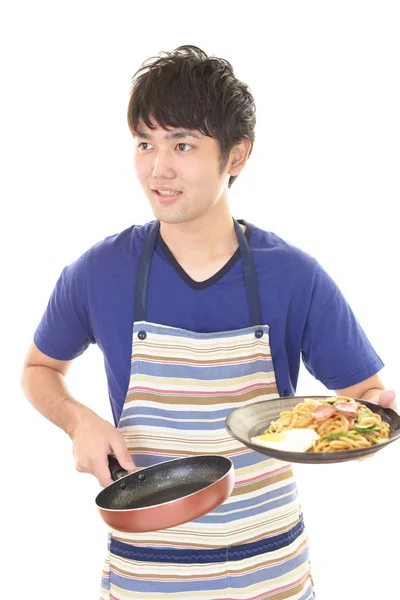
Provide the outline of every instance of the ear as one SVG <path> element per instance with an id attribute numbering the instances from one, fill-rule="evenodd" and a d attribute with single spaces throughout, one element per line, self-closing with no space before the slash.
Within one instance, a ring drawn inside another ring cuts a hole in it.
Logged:
<path id="1" fill-rule="evenodd" d="M 235 145 L 231 151 L 230 157 L 230 161 L 229 165 L 228 170 L 229 175 L 234 176 L 238 175 L 244 167 L 248 159 L 249 154 L 251 149 L 251 142 L 248 138 L 244 138 Z"/>

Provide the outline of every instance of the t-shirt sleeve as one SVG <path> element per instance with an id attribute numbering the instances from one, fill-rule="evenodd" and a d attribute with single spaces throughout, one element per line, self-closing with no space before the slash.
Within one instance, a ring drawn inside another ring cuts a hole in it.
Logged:
<path id="1" fill-rule="evenodd" d="M 96 343 L 90 324 L 90 316 L 88 302 L 86 270 L 87 252 L 70 265 L 64 268 L 52 292 L 46 309 L 34 334 L 34 341 L 39 350 L 48 356 L 60 360 L 71 360 L 82 354 L 86 350 L 90 343 Z"/>
<path id="2" fill-rule="evenodd" d="M 356 384 L 375 374 L 385 365 L 375 351 L 344 297 L 336 284 L 320 265 L 316 262 L 316 269 L 308 316 L 302 340 L 302 357 L 306 368 L 315 378 L 319 380 L 329 389 L 333 390 L 348 387 Z"/>

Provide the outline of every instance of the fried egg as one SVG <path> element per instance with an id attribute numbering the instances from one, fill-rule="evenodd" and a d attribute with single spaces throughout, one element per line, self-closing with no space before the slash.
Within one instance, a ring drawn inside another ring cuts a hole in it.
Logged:
<path id="1" fill-rule="evenodd" d="M 297 452 L 305 452 L 311 448 L 316 440 L 320 437 L 314 430 L 305 428 L 296 428 L 279 433 L 267 433 L 251 438 L 253 444 L 284 451 Z"/>

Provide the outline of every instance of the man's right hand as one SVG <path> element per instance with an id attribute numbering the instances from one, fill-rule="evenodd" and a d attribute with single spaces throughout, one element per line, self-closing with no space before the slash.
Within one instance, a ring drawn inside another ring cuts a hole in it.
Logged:
<path id="1" fill-rule="evenodd" d="M 101 486 L 105 487 L 113 482 L 110 473 L 108 463 L 108 456 L 114 454 L 123 469 L 128 471 L 132 471 L 136 468 L 128 452 L 125 440 L 121 433 L 111 424 L 94 413 L 85 416 L 75 429 L 72 437 L 73 445 L 73 453 L 75 460 L 75 465 L 78 472 L 93 474 L 98 480 Z"/>

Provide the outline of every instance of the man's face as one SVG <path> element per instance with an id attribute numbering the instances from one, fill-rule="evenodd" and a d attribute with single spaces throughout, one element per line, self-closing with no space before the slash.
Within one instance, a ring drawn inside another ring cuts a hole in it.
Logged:
<path id="1" fill-rule="evenodd" d="M 220 148 L 217 140 L 203 135 L 199 132 L 182 128 L 165 129 L 158 127 L 152 131 L 142 123 L 134 135 L 135 147 L 134 164 L 136 173 L 140 183 L 151 204 L 155 217 L 162 222 L 173 224 L 193 221 L 211 211 L 226 192 L 229 179 L 229 175 L 226 169 L 222 174 L 220 168 Z M 177 195 L 164 195 L 168 189 L 178 193 Z"/>

